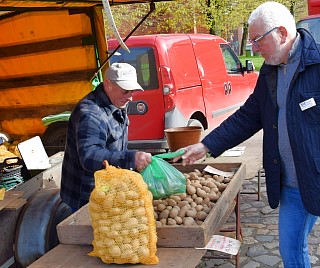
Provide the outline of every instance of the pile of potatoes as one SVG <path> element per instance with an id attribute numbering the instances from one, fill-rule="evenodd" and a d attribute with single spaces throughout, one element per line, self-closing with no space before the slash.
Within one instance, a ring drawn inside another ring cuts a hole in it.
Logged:
<path id="1" fill-rule="evenodd" d="M 194 171 L 189 173 L 184 173 L 186 180 L 186 194 L 176 194 L 164 199 L 153 200 L 154 214 L 156 221 L 156 226 L 159 227 L 181 225 L 188 226 L 197 225 L 201 225 L 223 192 L 233 177 L 227 177 L 209 174 L 205 172 L 201 173 L 198 169 L 194 169 Z"/>

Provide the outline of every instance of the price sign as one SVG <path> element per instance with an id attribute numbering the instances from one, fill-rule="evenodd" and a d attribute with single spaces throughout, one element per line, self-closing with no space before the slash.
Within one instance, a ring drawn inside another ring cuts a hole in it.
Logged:
<path id="1" fill-rule="evenodd" d="M 213 235 L 206 246 L 207 247 L 201 248 L 195 248 L 198 249 L 214 250 L 218 251 L 233 255 L 236 255 L 238 252 L 240 248 L 241 242 L 237 240 L 232 238 L 219 235 Z"/>

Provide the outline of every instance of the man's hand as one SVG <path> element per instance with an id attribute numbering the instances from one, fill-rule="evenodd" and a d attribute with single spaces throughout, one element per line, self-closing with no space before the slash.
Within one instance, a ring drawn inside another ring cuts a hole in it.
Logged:
<path id="1" fill-rule="evenodd" d="M 135 154 L 135 160 L 136 170 L 140 172 L 146 168 L 152 160 L 151 155 L 152 154 L 148 153 L 139 151 Z"/>
<path id="2" fill-rule="evenodd" d="M 184 148 L 185 152 L 182 156 L 175 157 L 173 160 L 173 162 L 177 162 L 178 160 L 182 158 L 182 162 L 183 166 L 190 165 L 194 163 L 196 161 L 204 157 L 209 150 L 208 149 L 205 145 L 201 143 L 197 143 L 186 147 Z"/>

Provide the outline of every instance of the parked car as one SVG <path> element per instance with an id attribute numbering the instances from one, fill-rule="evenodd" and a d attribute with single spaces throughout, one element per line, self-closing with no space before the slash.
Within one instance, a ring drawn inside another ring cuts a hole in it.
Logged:
<path id="1" fill-rule="evenodd" d="M 118 41 L 109 39 L 108 44 L 109 53 L 114 53 L 109 62 L 125 62 L 131 64 L 137 69 L 138 81 L 145 90 L 141 92 L 134 92 L 133 101 L 130 106 L 129 147 L 144 150 L 165 150 L 169 148 L 163 131 L 168 128 L 196 125 L 200 126 L 204 129 L 211 129 L 217 126 L 226 118 L 243 104 L 253 90 L 258 76 L 251 61 L 246 61 L 246 66 L 242 66 L 241 62 L 227 42 L 220 37 L 206 34 L 161 34 L 157 35 L 132 36 L 125 42 L 130 51 L 130 53 L 119 47 Z"/>

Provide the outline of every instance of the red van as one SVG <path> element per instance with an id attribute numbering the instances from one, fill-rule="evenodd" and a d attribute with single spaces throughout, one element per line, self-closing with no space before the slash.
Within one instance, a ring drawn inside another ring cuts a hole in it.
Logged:
<path id="1" fill-rule="evenodd" d="M 116 40 L 108 40 L 109 53 L 114 53 L 109 62 L 126 62 L 132 65 L 137 69 L 138 81 L 143 88 L 145 92 L 135 92 L 129 110 L 130 123 L 129 128 L 129 148 L 142 149 L 148 151 L 168 149 L 168 145 L 165 138 L 164 130 L 168 128 L 195 125 L 202 126 L 204 130 L 216 127 L 227 117 L 242 105 L 254 88 L 258 75 L 254 70 L 253 64 L 248 60 L 244 68 L 239 59 L 225 40 L 217 36 L 205 34 L 162 34 L 158 35 L 131 36 L 125 43 L 131 52 L 128 52 L 121 48 Z"/>

